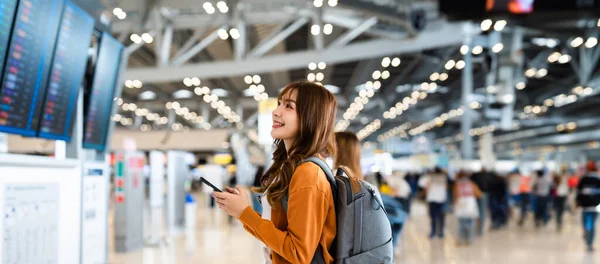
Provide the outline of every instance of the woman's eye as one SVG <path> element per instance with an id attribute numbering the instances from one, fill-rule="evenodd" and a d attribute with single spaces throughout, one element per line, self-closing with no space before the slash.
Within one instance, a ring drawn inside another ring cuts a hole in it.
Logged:
<path id="1" fill-rule="evenodd" d="M 292 108 L 291 104 L 286 104 L 286 108 L 292 109 Z"/>

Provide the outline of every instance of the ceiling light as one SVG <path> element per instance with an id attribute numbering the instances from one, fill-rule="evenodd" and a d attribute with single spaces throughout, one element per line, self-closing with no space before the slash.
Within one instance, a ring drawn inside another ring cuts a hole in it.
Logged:
<path id="1" fill-rule="evenodd" d="M 372 90 L 367 90 L 366 94 L 369 98 L 374 96 L 374 90 L 370 89 Z"/>
<path id="2" fill-rule="evenodd" d="M 570 44 L 571 44 L 571 46 L 575 48 L 578 47 L 583 44 L 584 41 L 583 38 L 579 37 L 577 37 L 573 39 Z"/>
<path id="3" fill-rule="evenodd" d="M 461 70 L 466 66 L 466 64 L 463 60 L 459 60 L 456 64 L 456 69 Z"/>
<path id="4" fill-rule="evenodd" d="M 261 81 L 261 77 L 258 75 L 254 75 L 252 78 L 253 82 L 257 84 L 259 84 Z"/>
<path id="5" fill-rule="evenodd" d="M 492 48 L 492 52 L 497 53 L 498 53 L 503 50 L 504 46 L 502 43 L 499 43 L 495 44 Z"/>
<path id="6" fill-rule="evenodd" d="M 495 86 L 491 85 L 487 87 L 487 92 L 491 94 L 493 94 L 497 92 L 497 88 Z"/>
<path id="7" fill-rule="evenodd" d="M 448 78 L 448 74 L 446 73 L 442 73 L 441 75 L 440 73 L 439 80 L 442 81 L 446 81 Z"/>
<path id="8" fill-rule="evenodd" d="M 526 86 L 525 82 L 521 82 L 523 81 L 519 82 L 516 84 L 516 88 L 519 90 L 522 90 L 526 88 Z"/>
<path id="9" fill-rule="evenodd" d="M 574 122 L 569 122 L 567 125 L 567 129 L 571 130 L 575 130 L 577 127 L 576 123 Z"/>
<path id="10" fill-rule="evenodd" d="M 313 3 L 314 6 L 318 8 L 321 7 L 322 7 L 323 4 L 323 0 L 314 0 Z"/>
<path id="11" fill-rule="evenodd" d="M 397 57 L 396 57 L 391 61 L 391 65 L 394 67 L 398 67 L 401 64 L 401 60 Z"/>
<path id="12" fill-rule="evenodd" d="M 382 67 L 386 68 L 390 66 L 391 62 L 391 59 L 389 57 L 385 57 L 383 58 L 381 63 Z"/>
<path id="13" fill-rule="evenodd" d="M 115 16 L 121 13 L 123 13 L 123 10 L 121 8 L 117 7 L 113 9 L 113 13 Z"/>
<path id="14" fill-rule="evenodd" d="M 315 36 L 320 34 L 320 29 L 319 25 L 315 24 L 311 26 L 311 34 Z"/>
<path id="15" fill-rule="evenodd" d="M 138 44 L 139 44 L 143 41 L 141 37 L 137 34 L 133 34 L 130 36 L 130 40 L 135 43 Z"/>
<path id="16" fill-rule="evenodd" d="M 324 70 L 326 67 L 326 63 L 324 62 L 319 62 L 318 64 L 318 68 L 322 70 Z"/>
<path id="17" fill-rule="evenodd" d="M 553 63 L 557 61 L 558 61 L 561 56 L 562 55 L 558 52 L 555 52 L 550 55 L 549 55 L 547 60 L 549 61 L 547 62 Z"/>
<path id="18" fill-rule="evenodd" d="M 384 79 L 384 80 L 389 78 L 390 76 L 390 72 L 386 70 L 381 73 L 381 78 Z"/>
<path id="19" fill-rule="evenodd" d="M 460 49 L 460 53 L 463 55 L 466 55 L 469 51 L 469 47 L 466 45 L 462 45 Z"/>
<path id="20" fill-rule="evenodd" d="M 328 3 L 331 7 L 333 7 L 337 6 L 338 2 L 338 0 L 329 0 Z"/>
<path id="21" fill-rule="evenodd" d="M 239 39 L 241 36 L 239 30 L 235 28 L 231 28 L 233 29 L 230 29 L 229 33 L 233 39 Z"/>
<path id="22" fill-rule="evenodd" d="M 558 62 L 562 64 L 563 64 L 567 63 L 571 61 L 571 56 L 567 54 L 565 54 L 561 55 L 558 59 Z"/>
<path id="23" fill-rule="evenodd" d="M 140 80 L 134 80 L 132 83 L 133 87 L 137 88 L 139 88 L 137 89 L 142 88 L 143 84 Z"/>
<path id="24" fill-rule="evenodd" d="M 193 77 L 191 80 L 193 85 L 195 86 L 199 86 L 201 84 L 201 80 L 197 77 Z"/>
<path id="25" fill-rule="evenodd" d="M 244 78 L 244 82 L 247 84 L 252 84 L 253 80 L 252 76 L 248 75 L 247 74 Z"/>
<path id="26" fill-rule="evenodd" d="M 421 92 L 419 98 L 421 100 L 425 99 L 428 95 L 426 92 Z"/>
<path id="27" fill-rule="evenodd" d="M 472 52 L 474 55 L 478 55 L 482 53 L 483 51 L 483 47 L 481 46 L 475 46 L 472 51 Z"/>
<path id="28" fill-rule="evenodd" d="M 552 99 L 547 99 L 544 101 L 544 105 L 548 107 L 549 107 L 553 106 L 554 102 Z"/>
<path id="29" fill-rule="evenodd" d="M 481 104 L 477 102 L 473 101 L 475 102 L 471 102 L 469 106 L 470 106 L 471 109 L 479 109 L 481 106 Z"/>
<path id="30" fill-rule="evenodd" d="M 153 41 L 153 37 L 148 33 L 143 33 L 141 37 L 144 42 L 148 43 L 152 43 Z"/>
<path id="31" fill-rule="evenodd" d="M 128 88 L 133 88 L 133 81 L 131 80 L 126 80 L 125 82 L 125 86 Z"/>
<path id="32" fill-rule="evenodd" d="M 541 112 L 541 107 L 539 106 L 534 106 L 531 111 L 535 114 L 540 114 Z"/>
<path id="33" fill-rule="evenodd" d="M 505 27 L 507 25 L 507 21 L 505 20 L 500 20 L 495 23 L 494 28 L 497 31 L 502 31 Z"/>
<path id="34" fill-rule="evenodd" d="M 332 34 L 333 28 L 334 27 L 330 24 L 325 24 L 323 27 L 323 32 L 325 35 L 329 35 Z"/>
<path id="35" fill-rule="evenodd" d="M 116 15 L 118 19 L 122 20 L 126 18 L 127 16 L 128 15 L 124 12 L 122 12 Z"/>
<path id="36" fill-rule="evenodd" d="M 307 76 L 307 80 L 311 82 L 314 82 L 316 80 L 316 76 L 315 74 L 311 72 L 311 74 L 310 72 Z"/>
<path id="37" fill-rule="evenodd" d="M 430 80 L 433 81 L 437 81 L 439 79 L 440 75 L 439 73 L 435 72 L 430 75 Z"/>
<path id="38" fill-rule="evenodd" d="M 589 87 L 586 87 L 583 92 L 584 95 L 591 95 L 593 92 L 593 88 Z"/>
<path id="39" fill-rule="evenodd" d="M 427 82 L 423 82 L 421 85 L 421 89 L 424 90 L 428 90 L 429 88 L 429 84 Z"/>
<path id="40" fill-rule="evenodd" d="M 482 21 L 480 25 L 482 31 L 486 31 L 490 29 L 493 23 L 491 19 L 486 19 Z"/>
<path id="41" fill-rule="evenodd" d="M 191 78 L 186 77 L 186 79 L 185 77 L 183 81 L 184 85 L 185 85 L 189 87 L 191 87 L 193 85 L 192 82 Z"/>
<path id="42" fill-rule="evenodd" d="M 544 68 L 540 69 L 537 72 L 536 77 L 541 78 L 546 76 L 548 72 L 548 70 Z"/>
<path id="43" fill-rule="evenodd" d="M 320 82 L 321 80 L 322 82 L 324 78 L 324 74 L 320 72 L 319 71 L 316 75 L 316 80 Z"/>
<path id="44" fill-rule="evenodd" d="M 381 88 L 381 83 L 380 81 L 376 81 L 374 82 L 373 83 L 373 88 L 377 90 Z"/>
<path id="45" fill-rule="evenodd" d="M 452 69 L 455 65 L 456 64 L 454 60 L 450 60 L 445 64 L 445 68 L 448 70 Z"/>
<path id="46" fill-rule="evenodd" d="M 309 71 L 310 70 L 316 70 L 317 66 L 318 65 L 314 62 L 312 62 L 308 64 Z"/>
<path id="47" fill-rule="evenodd" d="M 368 81 L 365 83 L 365 87 L 368 89 L 372 89 L 373 87 L 373 83 L 372 81 Z"/>
<path id="48" fill-rule="evenodd" d="M 595 47 L 598 43 L 598 39 L 595 37 L 591 37 L 589 38 L 588 38 L 585 44 L 585 47 L 590 48 Z"/>
<path id="49" fill-rule="evenodd" d="M 373 79 L 378 80 L 381 76 L 381 72 L 378 70 L 377 70 L 373 72 L 372 77 Z"/>
<path id="50" fill-rule="evenodd" d="M 512 94 L 506 94 L 502 96 L 502 101 L 506 104 L 511 104 L 514 100 L 514 95 Z"/>
<path id="51" fill-rule="evenodd" d="M 228 37 L 229 36 L 226 30 L 224 29 L 219 29 L 218 32 L 219 37 L 223 40 L 226 40 Z"/>

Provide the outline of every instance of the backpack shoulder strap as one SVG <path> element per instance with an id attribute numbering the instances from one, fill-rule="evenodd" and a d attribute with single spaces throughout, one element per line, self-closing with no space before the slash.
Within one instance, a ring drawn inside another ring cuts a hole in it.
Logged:
<path id="1" fill-rule="evenodd" d="M 336 188 L 335 190 L 336 186 L 335 179 L 331 170 L 325 161 L 315 156 L 311 157 L 306 159 L 302 161 L 299 165 L 303 163 L 310 162 L 311 162 L 319 166 L 321 169 L 326 175 L 327 179 L 331 186 L 332 190 L 335 196 Z M 288 196 L 286 195 L 281 199 L 283 209 L 286 214 L 288 210 Z"/>

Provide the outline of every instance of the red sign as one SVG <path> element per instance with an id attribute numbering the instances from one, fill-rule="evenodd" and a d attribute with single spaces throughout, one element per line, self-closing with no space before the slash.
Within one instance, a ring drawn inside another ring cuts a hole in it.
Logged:
<path id="1" fill-rule="evenodd" d="M 116 184 L 117 187 L 122 188 L 123 188 L 124 184 L 124 180 L 122 179 L 117 179 Z"/>
<path id="2" fill-rule="evenodd" d="M 124 195 L 122 194 L 117 194 L 116 197 L 116 202 L 119 203 L 123 203 L 124 201 Z"/>

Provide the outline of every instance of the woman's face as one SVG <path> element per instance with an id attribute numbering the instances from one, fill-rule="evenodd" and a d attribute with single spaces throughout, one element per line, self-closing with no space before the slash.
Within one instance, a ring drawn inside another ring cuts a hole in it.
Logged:
<path id="1" fill-rule="evenodd" d="M 273 123 L 272 128 L 271 135 L 273 138 L 283 140 L 288 149 L 294 141 L 297 136 L 299 132 L 299 121 L 298 116 L 296 110 L 297 90 L 293 90 L 282 97 L 278 103 L 278 107 L 272 112 Z"/>

